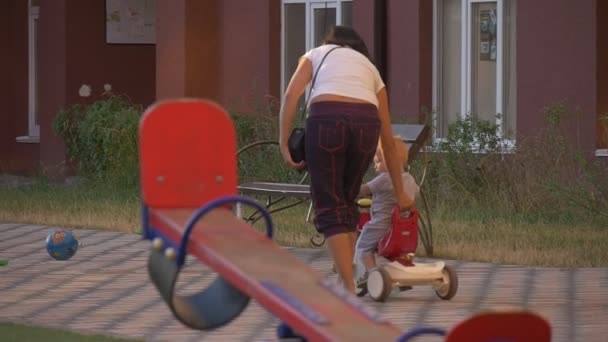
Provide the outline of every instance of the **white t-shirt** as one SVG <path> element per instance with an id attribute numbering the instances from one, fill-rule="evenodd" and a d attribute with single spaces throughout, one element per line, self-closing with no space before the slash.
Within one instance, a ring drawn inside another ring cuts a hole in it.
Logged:
<path id="1" fill-rule="evenodd" d="M 354 98 L 366 101 L 378 106 L 377 92 L 381 90 L 385 85 L 377 69 L 366 56 L 348 47 L 342 47 L 332 51 L 323 62 L 319 71 L 312 90 L 311 101 L 315 97 L 322 94 L 332 94 Z M 311 61 L 313 69 L 313 77 L 323 58 L 328 51 L 337 46 L 333 44 L 326 44 L 310 50 L 302 56 Z"/>

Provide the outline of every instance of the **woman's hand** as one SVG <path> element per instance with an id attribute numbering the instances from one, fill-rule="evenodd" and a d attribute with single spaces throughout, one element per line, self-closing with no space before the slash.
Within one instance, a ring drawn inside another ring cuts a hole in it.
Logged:
<path id="1" fill-rule="evenodd" d="M 280 151 L 284 161 L 290 166 L 298 170 L 300 170 L 304 169 L 306 165 L 306 161 L 302 161 L 297 163 L 292 160 L 291 155 L 291 154 L 287 145 L 288 144 L 281 144 L 280 147 Z"/>
<path id="2" fill-rule="evenodd" d="M 402 191 L 397 195 L 397 203 L 399 207 L 401 212 L 407 211 L 411 211 L 416 208 L 415 207 L 415 201 L 411 200 L 405 193 L 406 192 Z"/>

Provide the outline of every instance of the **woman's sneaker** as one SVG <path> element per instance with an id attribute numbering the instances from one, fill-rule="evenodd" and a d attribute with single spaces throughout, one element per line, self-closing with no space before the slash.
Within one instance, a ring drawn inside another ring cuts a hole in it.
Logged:
<path id="1" fill-rule="evenodd" d="M 355 290 L 356 294 L 358 297 L 362 297 L 366 295 L 368 291 L 367 290 L 368 271 L 366 271 L 356 280 L 355 285 Z"/>

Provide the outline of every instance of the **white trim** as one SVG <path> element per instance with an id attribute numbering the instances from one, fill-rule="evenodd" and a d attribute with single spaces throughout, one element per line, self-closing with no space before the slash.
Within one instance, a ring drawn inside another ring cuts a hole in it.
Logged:
<path id="1" fill-rule="evenodd" d="M 37 39 L 35 28 L 35 23 L 39 18 L 39 6 L 32 7 L 31 0 L 28 1 L 28 82 L 28 136 L 40 136 L 40 127 L 36 123 L 36 116 L 38 109 L 36 106 L 38 77 L 36 65 L 38 53 L 36 44 L 35 43 Z"/>
<path id="2" fill-rule="evenodd" d="M 502 146 L 500 151 L 492 152 L 490 153 L 497 154 L 512 154 L 516 153 L 516 141 L 507 139 L 500 142 Z M 436 153 L 446 152 L 439 148 L 439 146 L 441 143 L 445 142 L 446 138 L 438 138 L 433 140 L 433 144 L 429 146 L 423 147 L 429 152 L 438 152 Z M 474 143 L 470 145 L 471 153 L 476 154 L 484 154 L 490 152 L 484 151 L 479 151 L 475 150 L 476 144 Z"/>
<path id="3" fill-rule="evenodd" d="M 502 116 L 504 113 L 504 101 L 503 96 L 504 92 L 503 88 L 504 84 L 504 32 L 504 4 L 503 0 L 497 0 L 497 39 L 497 52 L 496 79 L 497 77 L 496 86 L 496 113 L 501 115 L 496 118 L 497 129 L 499 137 L 503 137 Z"/>
<path id="4" fill-rule="evenodd" d="M 16 142 L 21 143 L 39 143 L 40 141 L 40 137 L 38 136 L 20 136 L 16 138 Z"/>
<path id="5" fill-rule="evenodd" d="M 608 157 L 608 149 L 596 149 L 595 154 L 596 157 Z"/>
<path id="6" fill-rule="evenodd" d="M 463 18 L 462 25 L 467 27 L 463 27 L 463 32 L 466 31 L 466 36 L 463 37 L 466 39 L 466 51 L 463 55 L 466 59 L 465 64 L 463 68 L 463 72 L 466 76 L 466 93 L 461 101 L 466 103 L 463 114 L 462 112 L 460 117 L 464 117 L 465 113 L 472 113 L 472 79 L 471 74 L 473 66 L 471 53 L 472 47 L 472 8 L 474 3 L 496 3 L 497 11 L 497 30 L 496 83 L 496 114 L 504 115 L 503 90 L 503 73 L 504 67 L 503 48 L 503 23 L 504 21 L 503 0 L 467 0 L 463 2 L 463 6 L 466 6 L 466 14 Z M 501 138 L 503 136 L 502 127 L 502 118 L 497 116 L 495 124 L 498 126 L 497 132 Z"/>
<path id="7" fill-rule="evenodd" d="M 307 50 L 315 47 L 314 40 L 316 33 L 315 20 L 314 11 L 317 10 L 336 9 L 336 23 L 338 23 L 338 14 L 337 5 L 338 5 L 336 1 L 329 1 L 321 3 L 309 3 L 308 21 L 309 20 L 308 24 L 310 29 L 306 31 L 308 35 L 307 40 L 308 47 Z M 325 12 L 324 15 L 328 15 Z"/>
<path id="8" fill-rule="evenodd" d="M 460 99 L 461 105 L 460 118 L 464 119 L 469 111 L 470 105 L 467 101 L 470 90 L 469 70 L 469 66 L 470 42 L 470 34 L 468 22 L 469 15 L 468 10 L 467 1 L 462 0 L 461 5 L 461 101 Z"/>

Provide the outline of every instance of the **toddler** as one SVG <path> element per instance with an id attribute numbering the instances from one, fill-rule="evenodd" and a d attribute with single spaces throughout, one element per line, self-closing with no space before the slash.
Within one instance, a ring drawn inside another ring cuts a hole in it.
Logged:
<path id="1" fill-rule="evenodd" d="M 377 176 L 367 183 L 361 185 L 359 196 L 362 197 L 372 195 L 372 204 L 370 210 L 371 218 L 365 225 L 357 241 L 355 249 L 355 264 L 359 265 L 363 264 L 365 271 L 360 277 L 357 282 L 357 287 L 364 286 L 367 280 L 367 273 L 376 266 L 375 251 L 380 240 L 390 231 L 392 224 L 392 210 L 397 204 L 390 176 L 385 163 L 382 149 L 380 143 L 378 145 L 374 159 L 374 166 Z M 408 158 L 408 147 L 400 136 L 395 136 L 395 145 L 400 162 L 402 162 L 404 169 L 402 173 L 402 179 L 405 193 L 413 202 L 419 189 L 414 179 L 406 170 Z"/>

